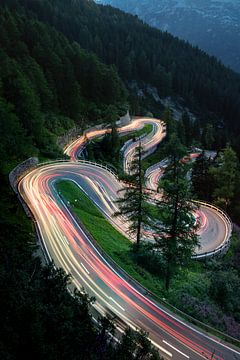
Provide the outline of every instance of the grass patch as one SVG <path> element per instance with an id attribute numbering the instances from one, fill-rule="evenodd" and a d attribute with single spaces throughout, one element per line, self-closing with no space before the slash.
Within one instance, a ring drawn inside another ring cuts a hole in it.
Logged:
<path id="1" fill-rule="evenodd" d="M 120 137 L 120 141 L 121 145 L 124 145 L 124 143 L 133 138 L 137 138 L 143 135 L 144 134 L 148 135 L 152 130 L 153 128 L 152 124 L 145 124 L 143 128 L 133 132 L 131 132 L 125 135 L 121 136 Z"/>
<path id="2" fill-rule="evenodd" d="M 62 197 L 67 201 L 69 201 L 74 212 L 79 218 L 83 224 L 105 252 L 121 267 L 131 276 L 141 283 L 141 284 L 161 297 L 164 295 L 164 288 L 163 281 L 158 277 L 151 274 L 135 263 L 131 255 L 131 242 L 114 228 L 102 214 L 98 208 L 93 203 L 75 184 L 70 181 L 61 181 L 56 184 L 57 190 L 60 191 Z"/>
<path id="3" fill-rule="evenodd" d="M 233 233 L 231 240 L 230 248 L 229 249 L 227 253 L 224 257 L 222 261 L 223 263 L 227 263 L 234 255 L 237 251 L 239 247 L 239 241 L 236 233 Z"/>
<path id="4" fill-rule="evenodd" d="M 163 140 L 157 148 L 154 153 L 153 153 L 142 160 L 142 165 L 144 170 L 146 170 L 151 166 L 159 162 L 167 157 L 167 155 L 165 151 L 164 150 L 164 143 L 165 139 L 163 139 Z"/>

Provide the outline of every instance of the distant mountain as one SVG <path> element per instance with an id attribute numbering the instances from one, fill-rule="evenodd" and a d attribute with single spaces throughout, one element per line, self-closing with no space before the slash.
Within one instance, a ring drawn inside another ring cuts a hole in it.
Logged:
<path id="1" fill-rule="evenodd" d="M 193 44 L 198 46 L 210 54 L 219 58 L 224 64 L 229 66 L 240 73 L 240 0 L 99 0 L 97 3 L 108 4 L 130 13 L 137 15 L 146 22 L 152 26 L 159 28 L 183 39 L 187 40 Z"/>

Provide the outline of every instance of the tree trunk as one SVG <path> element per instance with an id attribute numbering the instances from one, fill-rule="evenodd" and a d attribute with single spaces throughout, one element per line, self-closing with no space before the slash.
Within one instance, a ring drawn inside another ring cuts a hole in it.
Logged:
<path id="1" fill-rule="evenodd" d="M 142 194 L 143 190 L 142 185 L 142 166 L 141 159 L 142 161 L 141 154 L 141 148 L 139 145 L 138 162 L 138 167 L 139 185 L 139 192 L 138 215 L 137 234 L 137 250 L 139 249 L 141 237 L 142 216 Z"/>
<path id="2" fill-rule="evenodd" d="M 170 268 L 171 268 L 170 264 L 170 260 L 168 260 L 166 275 L 165 280 L 165 287 L 167 291 L 169 290 L 170 286 L 171 273 Z"/>
<path id="3" fill-rule="evenodd" d="M 138 221 L 137 232 L 137 240 L 136 245 L 137 243 L 137 248 L 138 250 L 140 245 L 141 231 L 141 221 L 139 217 Z"/>
<path id="4" fill-rule="evenodd" d="M 174 252 L 174 242 L 176 242 L 177 223 L 178 219 L 178 213 L 179 193 L 179 189 L 177 189 L 176 197 L 175 200 L 173 218 L 170 235 L 169 244 L 168 246 L 169 250 L 169 254 L 167 260 L 167 266 L 165 284 L 166 289 L 168 292 L 170 285 L 171 275 L 172 260 L 171 262 L 172 254 L 173 250 Z M 177 166 L 175 161 L 174 166 L 174 175 L 176 184 L 178 185 L 178 179 Z"/>

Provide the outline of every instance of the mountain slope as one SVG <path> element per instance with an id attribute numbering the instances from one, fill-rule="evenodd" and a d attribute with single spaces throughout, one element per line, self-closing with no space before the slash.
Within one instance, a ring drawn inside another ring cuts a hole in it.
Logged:
<path id="1" fill-rule="evenodd" d="M 215 146 L 219 148 L 224 147 L 227 141 L 231 142 L 240 154 L 240 76 L 220 64 L 214 57 L 210 57 L 203 52 L 187 43 L 151 27 L 145 24 L 137 18 L 112 7 L 99 5 L 90 0 L 6 0 L 2 2 L 30 17 L 34 17 L 49 24 L 62 32 L 72 41 L 76 41 L 84 48 L 95 53 L 107 64 L 114 64 L 125 83 L 129 85 L 134 81 L 141 86 L 148 84 L 156 87 L 160 96 L 164 97 L 169 96 L 180 99 L 196 114 L 201 121 L 199 131 L 203 132 L 209 122 L 214 126 Z M 138 114 L 143 99 L 135 96 L 131 101 L 133 110 Z"/>
<path id="2" fill-rule="evenodd" d="M 130 13 L 135 14 L 152 26 L 156 27 L 188 41 L 193 44 L 197 45 L 208 53 L 217 57 L 225 64 L 237 71 L 240 72 L 240 2 L 236 0 L 155 0 L 98 0 L 104 4 L 109 4 Z"/>
<path id="3" fill-rule="evenodd" d="M 70 127 L 81 120 L 89 123 L 104 120 L 109 120 L 109 106 L 117 112 L 120 105 L 126 101 L 126 91 L 114 68 L 102 64 L 93 54 L 89 54 L 76 43 L 70 43 L 63 35 L 47 25 L 33 19 L 29 20 L 25 17 L 1 9 L 0 22 L 0 108 L 1 112 L 0 123 L 1 150 L 2 158 L 8 162 L 8 158 L 12 155 L 17 158 L 38 154 L 38 149 L 47 156 L 57 155 L 56 137 L 62 134 Z"/>

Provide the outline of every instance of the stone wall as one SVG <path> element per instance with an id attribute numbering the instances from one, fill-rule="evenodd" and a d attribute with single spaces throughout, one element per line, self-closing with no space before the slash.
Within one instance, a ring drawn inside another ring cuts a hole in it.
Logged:
<path id="1" fill-rule="evenodd" d="M 129 124 L 131 122 L 131 118 L 128 110 L 127 112 L 124 116 L 120 117 L 120 119 L 115 123 L 119 126 L 123 126 Z"/>
<path id="2" fill-rule="evenodd" d="M 25 174 L 31 170 L 36 167 L 39 162 L 38 158 L 36 157 L 32 157 L 17 165 L 9 174 L 9 181 L 12 188 L 16 194 L 18 194 L 17 185 L 19 181 Z"/>

